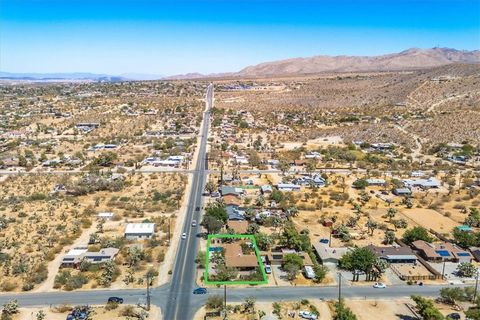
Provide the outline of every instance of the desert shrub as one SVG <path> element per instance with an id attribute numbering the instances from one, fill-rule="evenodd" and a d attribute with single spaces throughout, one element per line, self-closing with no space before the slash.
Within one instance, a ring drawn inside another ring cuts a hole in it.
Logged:
<path id="1" fill-rule="evenodd" d="M 216 309 L 222 307 L 223 303 L 223 299 L 222 296 L 218 295 L 213 295 L 208 298 L 205 304 L 205 307 L 208 309 Z"/>
<path id="2" fill-rule="evenodd" d="M 0 290 L 3 291 L 7 292 L 12 291 L 17 288 L 17 284 L 15 282 L 7 280 L 4 280 L 0 285 Z"/>

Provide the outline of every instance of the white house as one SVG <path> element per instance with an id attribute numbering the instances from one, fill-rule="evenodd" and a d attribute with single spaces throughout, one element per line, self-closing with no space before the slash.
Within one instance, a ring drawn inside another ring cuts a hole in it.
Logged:
<path id="1" fill-rule="evenodd" d="M 280 183 L 282 184 L 277 184 L 277 189 L 281 191 L 300 191 L 301 186 L 300 185 L 292 184 L 288 184 Z"/>
<path id="2" fill-rule="evenodd" d="M 384 179 L 378 178 L 368 178 L 370 179 L 366 179 L 366 181 L 370 187 L 372 185 L 379 186 L 384 185 L 386 181 Z"/>
<path id="3" fill-rule="evenodd" d="M 125 238 L 134 240 L 137 239 L 150 239 L 153 235 L 155 231 L 155 223 L 129 223 L 126 227 L 124 234 Z"/>
<path id="4" fill-rule="evenodd" d="M 97 214 L 97 218 L 99 219 L 110 220 L 112 219 L 114 214 L 111 212 L 101 212 Z"/>
<path id="5" fill-rule="evenodd" d="M 409 188 L 415 187 L 419 187 L 423 189 L 439 188 L 442 184 L 435 178 L 429 178 L 427 179 L 404 179 L 403 181 L 405 186 Z"/>

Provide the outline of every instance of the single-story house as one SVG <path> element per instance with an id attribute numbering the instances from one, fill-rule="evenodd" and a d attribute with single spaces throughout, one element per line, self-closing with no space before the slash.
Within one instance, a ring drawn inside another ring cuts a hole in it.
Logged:
<path id="1" fill-rule="evenodd" d="M 228 218 L 230 220 L 244 220 L 245 218 L 245 211 L 238 206 L 236 205 L 227 205 L 225 208 L 227 212 Z"/>
<path id="2" fill-rule="evenodd" d="M 110 220 L 113 218 L 114 214 L 111 212 L 101 212 L 97 214 L 97 218 L 99 219 Z"/>
<path id="3" fill-rule="evenodd" d="M 279 183 L 281 184 L 277 184 L 277 189 L 280 191 L 300 191 L 301 186 L 299 185 L 293 184 Z"/>
<path id="4" fill-rule="evenodd" d="M 393 194 L 399 196 L 410 196 L 412 193 L 410 189 L 408 188 L 396 188 L 393 190 Z"/>
<path id="5" fill-rule="evenodd" d="M 220 189 L 220 192 L 222 196 L 223 196 L 229 195 L 240 196 L 244 194 L 244 190 L 241 188 L 234 187 L 232 186 L 228 186 L 222 185 Z"/>
<path id="6" fill-rule="evenodd" d="M 417 264 L 417 257 L 411 248 L 406 246 L 400 247 L 379 247 L 372 245 L 368 245 L 367 248 L 372 252 L 379 258 L 388 262 L 389 263 L 406 263 Z"/>
<path id="7" fill-rule="evenodd" d="M 321 261 L 323 263 L 333 263 L 338 264 L 339 261 L 343 255 L 347 253 L 350 249 L 351 248 L 345 247 L 330 247 L 329 244 L 326 244 L 318 242 L 313 244 L 314 249 L 317 256 Z"/>
<path id="8" fill-rule="evenodd" d="M 258 259 L 255 253 L 249 254 L 244 254 L 240 242 L 235 242 L 233 243 L 226 243 L 222 244 L 222 248 L 223 248 L 225 256 L 225 265 L 228 267 L 233 267 L 243 271 L 253 270 L 259 266 Z"/>
<path id="9" fill-rule="evenodd" d="M 403 179 L 404 186 L 408 188 L 417 187 L 424 189 L 439 188 L 442 184 L 435 178 L 430 177 L 432 178 L 424 179 Z"/>
<path id="10" fill-rule="evenodd" d="M 305 159 L 319 159 L 321 158 L 321 154 L 319 152 L 313 151 L 305 155 Z"/>
<path id="11" fill-rule="evenodd" d="M 155 232 L 155 223 L 129 223 L 126 227 L 124 234 L 125 238 L 130 239 L 149 239 L 152 237 Z"/>
<path id="12" fill-rule="evenodd" d="M 468 251 L 464 250 L 456 245 L 448 242 L 444 242 L 436 244 L 432 244 L 422 240 L 418 240 L 412 243 L 412 248 L 420 253 L 422 257 L 428 261 L 437 262 L 445 261 L 460 262 L 471 262 L 473 258 L 472 254 Z"/>
<path id="13" fill-rule="evenodd" d="M 378 178 L 370 178 L 366 179 L 366 183 L 367 182 L 369 186 L 381 186 L 385 185 L 386 181 L 384 179 Z"/>
<path id="14" fill-rule="evenodd" d="M 61 263 L 61 267 L 70 267 L 77 268 L 84 259 L 92 264 L 98 264 L 114 260 L 120 250 L 116 248 L 104 248 L 97 252 L 89 252 L 87 247 L 75 247 L 67 252 L 67 254 L 63 258 Z"/>
<path id="15" fill-rule="evenodd" d="M 282 248 L 284 249 L 272 249 L 270 252 L 266 253 L 267 261 L 269 264 L 274 265 L 281 265 L 283 262 L 284 256 L 287 254 L 295 254 L 299 255 L 302 259 L 304 264 L 304 266 L 313 266 L 313 263 L 308 253 L 302 252 L 298 252 L 295 250 Z"/>
<path id="16" fill-rule="evenodd" d="M 271 185 L 263 185 L 262 184 L 261 189 L 262 194 L 271 194 L 273 190 Z"/>
<path id="17" fill-rule="evenodd" d="M 229 220 L 228 222 L 227 220 L 227 225 L 228 229 L 232 229 L 236 234 L 246 234 L 247 232 L 248 226 L 248 222 L 244 220 Z"/>

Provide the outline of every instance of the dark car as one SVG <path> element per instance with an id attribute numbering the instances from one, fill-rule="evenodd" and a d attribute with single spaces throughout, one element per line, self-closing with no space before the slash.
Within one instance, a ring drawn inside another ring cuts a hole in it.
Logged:
<path id="1" fill-rule="evenodd" d="M 452 313 L 448 315 L 447 314 L 447 319 L 461 319 L 461 317 L 459 313 Z"/>
<path id="2" fill-rule="evenodd" d="M 124 300 L 123 298 L 117 297 L 109 297 L 108 299 L 108 303 L 112 303 L 123 304 Z"/>
<path id="3" fill-rule="evenodd" d="M 193 294 L 205 294 L 207 293 L 207 289 L 202 287 L 200 287 L 195 289 L 194 288 Z"/>
<path id="4" fill-rule="evenodd" d="M 195 210 L 196 211 L 200 211 L 200 207 L 197 206 Z"/>
<path id="5" fill-rule="evenodd" d="M 318 241 L 323 244 L 328 244 L 329 243 L 329 239 L 328 239 L 323 238 Z"/>

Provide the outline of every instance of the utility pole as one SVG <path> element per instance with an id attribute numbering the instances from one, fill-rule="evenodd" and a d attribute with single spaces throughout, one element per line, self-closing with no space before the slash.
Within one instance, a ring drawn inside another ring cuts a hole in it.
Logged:
<path id="1" fill-rule="evenodd" d="M 227 304 L 226 300 L 227 302 L 226 293 L 226 285 L 224 285 L 224 319 L 227 319 Z"/>
<path id="2" fill-rule="evenodd" d="M 477 269 L 476 273 L 476 277 L 475 288 L 473 298 L 473 302 L 475 302 L 477 295 L 478 286 L 479 274 L 479 270 Z"/>
<path id="3" fill-rule="evenodd" d="M 147 311 L 150 311 L 150 284 L 151 278 L 149 274 L 147 274 L 147 308 L 146 306 Z"/>
<path id="4" fill-rule="evenodd" d="M 168 218 L 168 234 L 169 244 L 171 240 L 171 229 L 170 231 L 171 226 L 170 226 L 171 224 L 170 219 L 170 215 Z"/>
<path id="5" fill-rule="evenodd" d="M 342 276 L 340 272 L 338 274 L 339 279 L 338 282 L 339 285 L 338 290 L 338 301 L 340 304 L 341 300 L 341 286 Z"/>
<path id="6" fill-rule="evenodd" d="M 442 279 L 445 280 L 445 268 L 446 260 L 444 260 L 442 270 Z"/>

